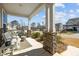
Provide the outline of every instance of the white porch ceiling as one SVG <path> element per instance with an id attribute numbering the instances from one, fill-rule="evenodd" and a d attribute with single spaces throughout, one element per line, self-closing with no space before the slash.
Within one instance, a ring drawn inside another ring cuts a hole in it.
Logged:
<path id="1" fill-rule="evenodd" d="M 5 3 L 1 5 L 3 6 L 3 8 L 8 12 L 6 13 L 13 15 L 26 17 L 30 18 L 36 14 L 38 11 L 39 13 L 39 11 L 42 7 L 44 4 L 38 3 Z"/>

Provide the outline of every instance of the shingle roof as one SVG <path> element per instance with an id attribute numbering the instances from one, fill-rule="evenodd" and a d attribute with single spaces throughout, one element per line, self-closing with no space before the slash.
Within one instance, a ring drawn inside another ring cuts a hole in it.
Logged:
<path id="1" fill-rule="evenodd" d="M 73 19 L 69 19 L 66 24 L 67 25 L 79 25 L 79 18 L 71 18 Z"/>

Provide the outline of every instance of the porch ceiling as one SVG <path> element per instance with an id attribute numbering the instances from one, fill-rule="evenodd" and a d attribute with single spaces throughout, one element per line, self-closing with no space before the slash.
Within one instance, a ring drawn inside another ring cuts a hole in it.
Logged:
<path id="1" fill-rule="evenodd" d="M 5 9 L 7 13 L 13 15 L 26 17 L 30 18 L 36 14 L 42 7 L 44 4 L 40 3 L 6 3 L 2 4 L 2 7 Z"/>

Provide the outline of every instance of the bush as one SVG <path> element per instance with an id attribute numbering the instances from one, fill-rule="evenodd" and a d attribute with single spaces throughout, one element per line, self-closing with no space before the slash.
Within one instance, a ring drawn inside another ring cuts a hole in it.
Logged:
<path id="1" fill-rule="evenodd" d="M 39 32 L 35 32 L 33 33 L 32 34 L 32 38 L 39 38 L 40 37 L 40 33 Z"/>
<path id="2" fill-rule="evenodd" d="M 57 43 L 61 43 L 62 38 L 60 37 L 62 36 L 57 36 L 57 40 L 56 41 Z"/>
<path id="3" fill-rule="evenodd" d="M 18 32 L 18 36 L 20 37 L 24 35 L 24 32 L 20 31 L 22 32 Z"/>
<path id="4" fill-rule="evenodd" d="M 44 36 L 43 33 L 40 37 L 40 41 L 43 41 L 44 40 Z"/>

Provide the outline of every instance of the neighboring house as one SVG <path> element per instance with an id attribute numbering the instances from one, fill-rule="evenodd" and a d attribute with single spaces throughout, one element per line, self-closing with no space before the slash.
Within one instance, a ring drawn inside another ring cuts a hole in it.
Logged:
<path id="1" fill-rule="evenodd" d="M 18 27 L 20 27 L 20 23 L 19 25 L 18 21 L 15 20 L 9 23 L 8 24 L 8 30 L 17 30 Z"/>
<path id="2" fill-rule="evenodd" d="M 61 23 L 56 23 L 55 26 L 57 32 L 61 32 L 63 29 L 63 24 Z"/>
<path id="3" fill-rule="evenodd" d="M 79 31 L 79 18 L 71 18 L 73 19 L 69 19 L 66 24 L 67 25 L 63 25 L 63 29 L 65 30 L 74 31 Z"/>
<path id="4" fill-rule="evenodd" d="M 13 26 L 12 28 L 11 24 L 8 24 L 7 26 L 8 30 L 17 30 L 16 27 L 17 26 Z"/>

